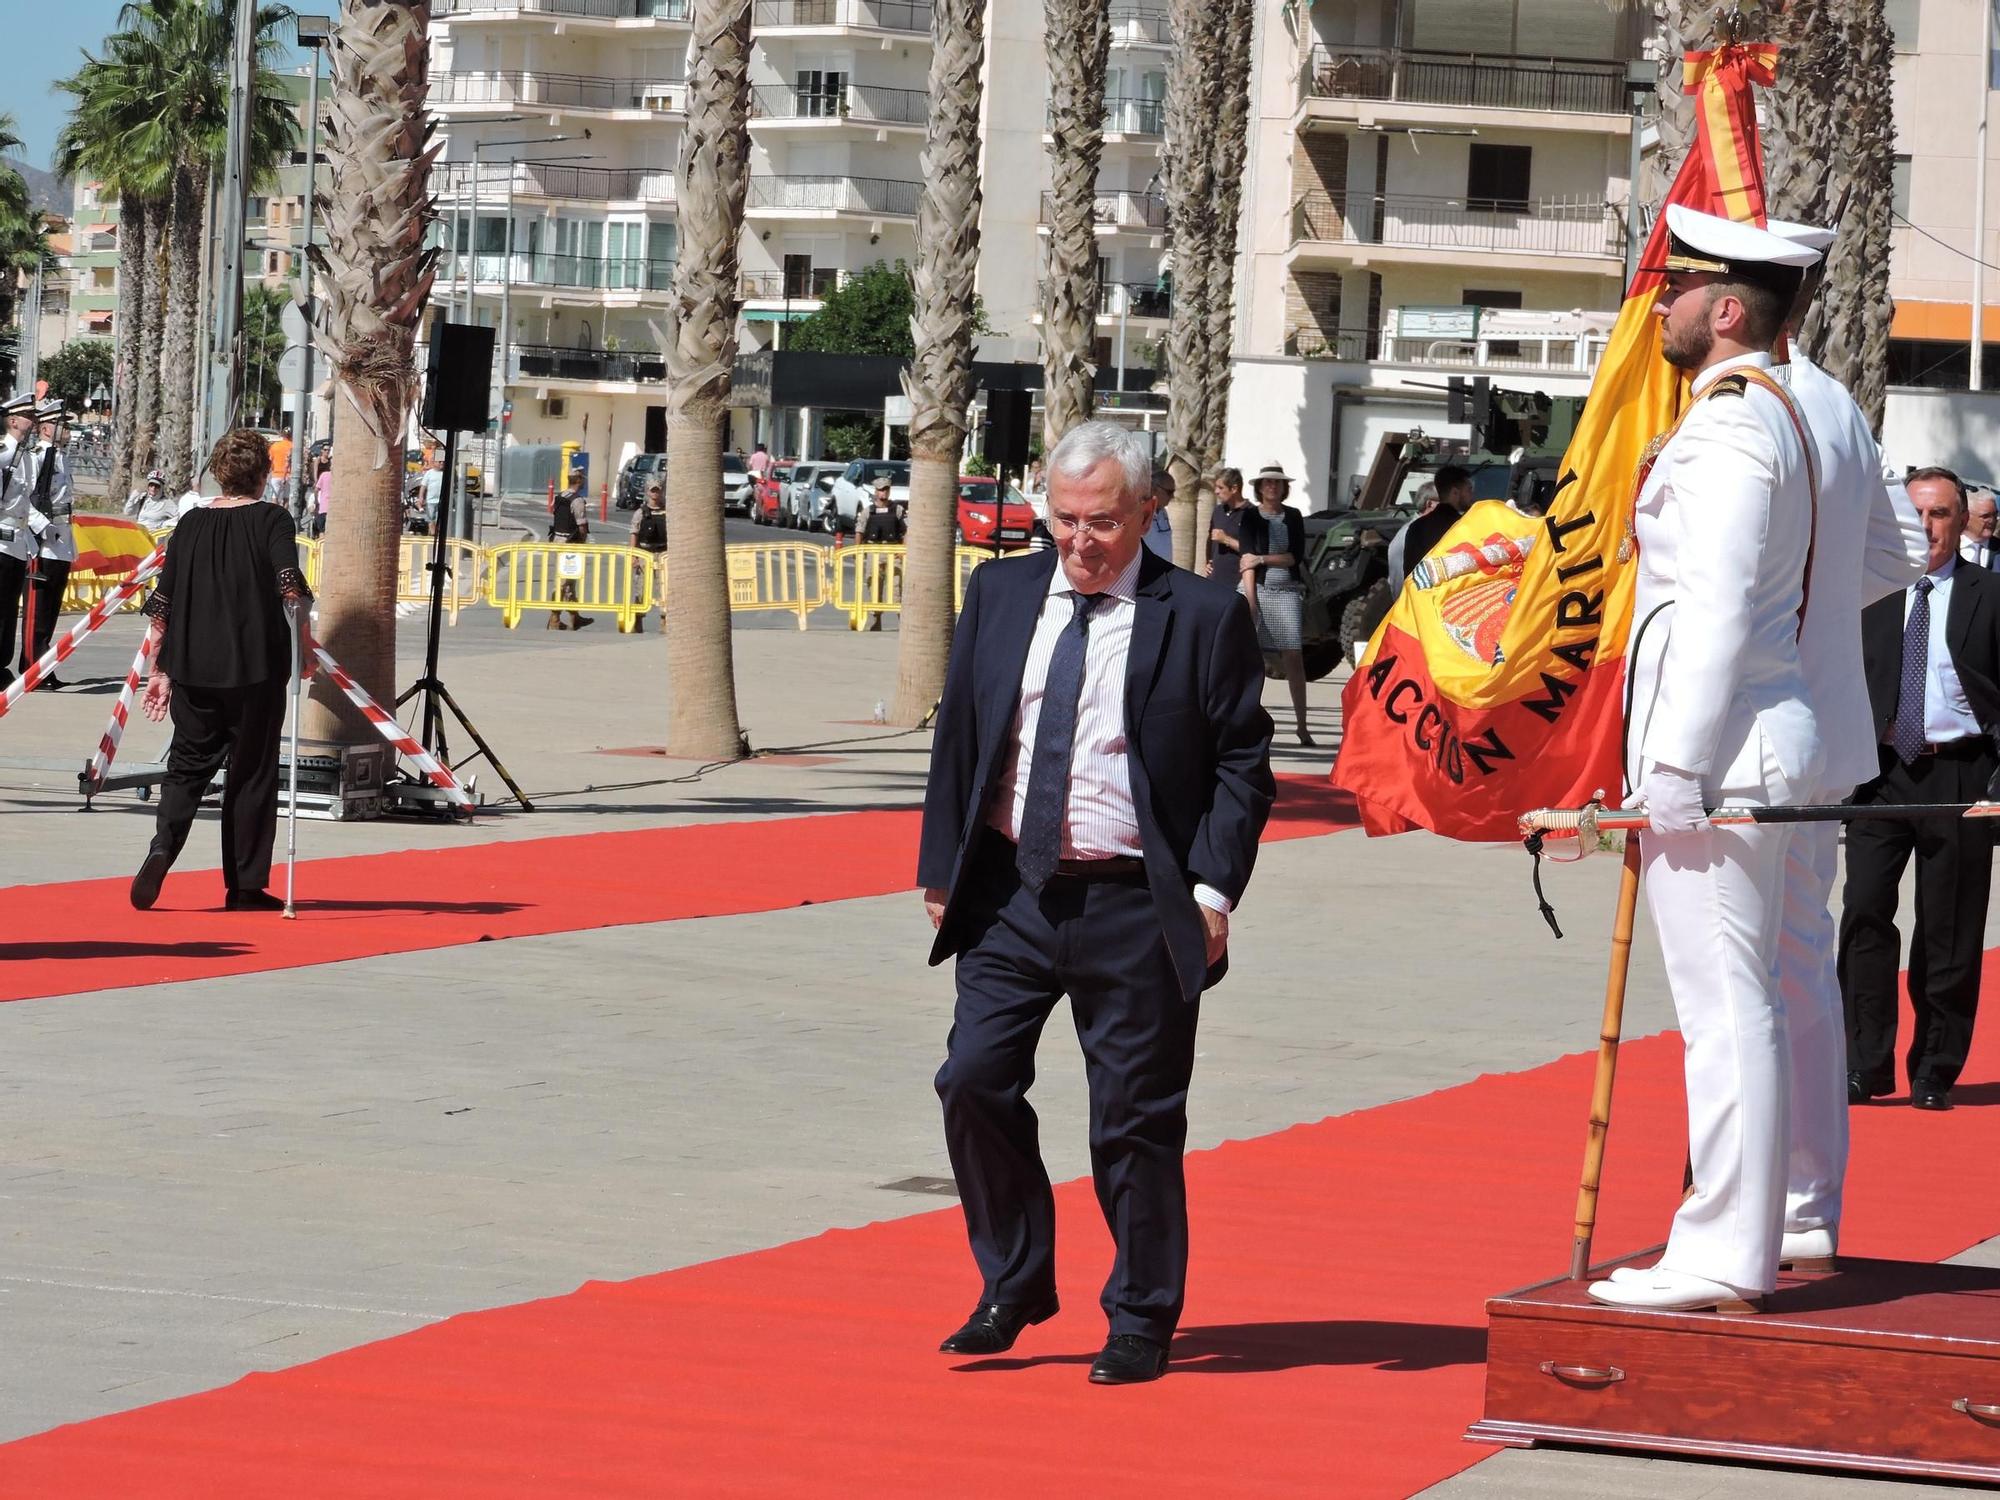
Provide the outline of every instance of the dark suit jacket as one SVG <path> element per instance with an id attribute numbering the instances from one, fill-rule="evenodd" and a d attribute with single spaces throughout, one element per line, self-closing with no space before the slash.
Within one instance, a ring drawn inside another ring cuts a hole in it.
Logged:
<path id="1" fill-rule="evenodd" d="M 1945 642 L 1975 718 L 1990 738 L 2000 731 L 2000 575 L 1961 560 L 1952 572 Z M 1862 620 L 1865 670 L 1878 739 L 1887 732 L 1898 707 L 1907 589 L 1888 595 L 1864 610 Z"/>
<path id="2" fill-rule="evenodd" d="M 1232 589 L 1142 551 L 1128 661 L 1125 707 L 1131 781 L 1147 876 L 1185 999 L 1221 978 L 1227 961 L 1207 966 L 1205 930 L 1191 888 L 1199 881 L 1238 901 L 1248 882 L 1275 790 L 1268 757 L 1273 724 L 1261 706 L 1262 662 L 1246 604 Z M 1060 555 L 1050 551 L 987 563 L 972 574 L 956 632 L 936 729 L 921 836 L 917 883 L 949 893 L 930 963 L 962 951 L 976 935 L 962 928 L 959 897 L 970 854 L 982 834 L 1007 758 L 1028 651 Z"/>
<path id="3" fill-rule="evenodd" d="M 1407 573 L 1434 550 L 1451 528 L 1464 514 L 1440 501 L 1433 509 L 1411 520 L 1406 526 L 1403 556 L 1403 565 Z"/>

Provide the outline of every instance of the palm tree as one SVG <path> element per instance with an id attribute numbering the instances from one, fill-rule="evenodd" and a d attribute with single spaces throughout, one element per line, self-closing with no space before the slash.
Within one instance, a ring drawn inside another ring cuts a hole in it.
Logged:
<path id="1" fill-rule="evenodd" d="M 1822 149 L 1841 160 L 1840 195 L 1847 199 L 1839 236 L 1831 250 L 1821 294 L 1821 321 L 1805 330 L 1806 348 L 1845 384 L 1879 433 L 1885 410 L 1889 339 L 1894 309 L 1888 290 L 1892 214 L 1895 130 L 1892 103 L 1893 35 L 1887 24 L 1883 0 L 1846 0 L 1849 22 L 1847 41 L 1848 86 L 1843 109 L 1829 122 Z"/>
<path id="2" fill-rule="evenodd" d="M 343 0 L 332 50 L 333 91 L 324 149 L 330 172 L 325 247 L 309 247 L 318 276 L 316 341 L 330 358 L 345 436 L 334 446 L 333 496 L 325 535 L 317 633 L 331 654 L 380 702 L 393 701 L 396 585 L 402 507 L 403 435 L 416 383 L 414 335 L 434 277 L 434 250 L 424 248 L 433 215 L 427 181 L 434 155 L 427 102 L 429 0 Z M 303 731 L 313 738 L 361 744 L 373 735 L 320 677 Z"/>
<path id="3" fill-rule="evenodd" d="M 928 83 L 931 110 L 920 170 L 924 185 L 918 209 L 913 328 L 915 352 L 902 384 L 911 404 L 911 470 L 896 691 L 890 717 L 895 724 L 918 725 L 942 694 L 953 628 L 954 535 L 958 473 L 967 427 L 982 198 L 980 137 L 985 0 L 938 0 L 933 9 L 932 50 Z"/>
<path id="4" fill-rule="evenodd" d="M 26 182 L 21 173 L 0 162 L 0 330 L 4 330 L 12 319 L 19 275 L 32 273 L 43 261 L 47 253 L 47 238 L 43 216 L 32 204 Z M 0 154 L 20 148 L 21 144 L 12 115 L 0 113 Z M 32 306 L 22 309 L 22 322 L 39 317 L 40 309 Z M 12 367 L 18 356 L 9 354 L 7 375 L 10 386 L 15 377 Z"/>
<path id="5" fill-rule="evenodd" d="M 721 507 L 723 427 L 737 345 L 739 251 L 749 174 L 748 112 L 751 0 L 696 0 L 693 11 L 694 40 L 678 174 L 680 241 L 672 293 L 667 362 L 668 523 L 674 551 L 672 583 L 664 610 L 672 685 L 667 753 L 709 761 L 737 759 L 748 752 L 739 723 L 733 677 L 733 653 Z"/>
<path id="6" fill-rule="evenodd" d="M 1716 10 L 1712 0 L 1657 0 L 1661 59 L 1656 89 L 1657 141 L 1645 195 L 1647 206 L 1656 214 L 1695 136 L 1694 101 L 1682 89 L 1682 63 L 1685 53 L 1705 47 L 1711 37 Z"/>
<path id="7" fill-rule="evenodd" d="M 1098 259 L 1094 209 L 1103 145 L 1105 82 L 1110 41 L 1109 0 L 1047 0 L 1045 7 L 1046 49 L 1050 74 L 1051 189 L 1048 195 L 1050 230 L 1043 297 L 1044 447 L 1051 450 L 1069 429 L 1090 417 L 1094 408 L 1095 332 L 1099 292 Z"/>
<path id="8" fill-rule="evenodd" d="M 1205 284 L 1208 300 L 1204 354 L 1206 360 L 1201 429 L 1201 458 L 1194 515 L 1197 521 L 1211 512 L 1213 478 L 1222 461 L 1232 369 L 1235 275 L 1247 139 L 1252 36 L 1255 12 L 1254 0 L 1222 0 L 1219 92 L 1214 140 L 1214 225 Z"/>

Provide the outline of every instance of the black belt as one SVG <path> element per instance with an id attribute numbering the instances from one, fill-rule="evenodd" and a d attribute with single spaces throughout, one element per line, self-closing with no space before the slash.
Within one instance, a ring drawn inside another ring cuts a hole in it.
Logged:
<path id="1" fill-rule="evenodd" d="M 1059 859 L 1056 866 L 1056 875 L 1083 880 L 1127 879 L 1145 874 L 1144 860 L 1137 856 L 1109 856 L 1111 857 Z M 1005 855 L 1010 861 L 1017 855 L 1018 845 L 998 830 L 989 827 L 988 831 L 994 840 L 1004 847 Z"/>

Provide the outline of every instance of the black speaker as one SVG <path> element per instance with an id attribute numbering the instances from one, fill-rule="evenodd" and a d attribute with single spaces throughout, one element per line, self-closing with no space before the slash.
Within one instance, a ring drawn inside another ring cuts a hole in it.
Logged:
<path id="1" fill-rule="evenodd" d="M 1023 469 L 1029 460 L 1029 423 L 1031 407 L 1031 392 L 1024 390 L 1006 390 L 988 389 L 986 395 L 986 412 L 982 438 L 983 453 L 987 461 L 997 467 L 1012 470 Z"/>
<path id="2" fill-rule="evenodd" d="M 421 425 L 433 431 L 485 432 L 490 418 L 490 386 L 495 337 L 492 328 L 440 321 L 432 326 Z"/>

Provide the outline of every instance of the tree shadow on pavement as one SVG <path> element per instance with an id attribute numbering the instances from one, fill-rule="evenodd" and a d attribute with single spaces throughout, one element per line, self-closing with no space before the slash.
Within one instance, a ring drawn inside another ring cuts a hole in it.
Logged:
<path id="1" fill-rule="evenodd" d="M 1475 1327 L 1362 1320 L 1326 1320 L 1200 1326 L 1180 1330 L 1171 1346 L 1169 1374 L 1250 1374 L 1320 1366 L 1367 1365 L 1395 1373 L 1485 1362 L 1487 1330 Z M 968 1373 L 1019 1369 L 1046 1364 L 1090 1364 L 1096 1352 L 1009 1359 L 984 1359 L 955 1368 Z"/>

